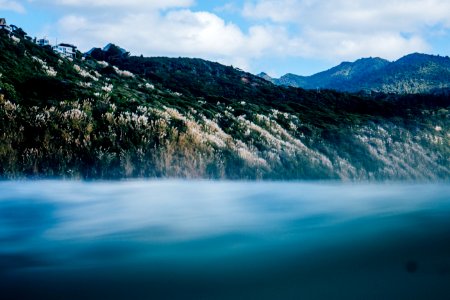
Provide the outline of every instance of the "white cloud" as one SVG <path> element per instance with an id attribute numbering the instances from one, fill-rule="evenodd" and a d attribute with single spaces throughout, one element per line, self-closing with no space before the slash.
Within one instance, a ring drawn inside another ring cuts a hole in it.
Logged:
<path id="1" fill-rule="evenodd" d="M 243 16 L 258 19 L 269 19 L 275 22 L 293 22 L 297 21 L 301 14 L 299 5 L 301 4 L 300 1 L 294 0 L 265 0 L 261 1 L 253 2 L 248 2 L 244 5 L 243 12 Z"/>
<path id="2" fill-rule="evenodd" d="M 326 60 L 333 64 L 345 60 L 354 60 L 361 57 L 378 56 L 393 60 L 411 52 L 424 52 L 431 48 L 427 40 L 431 34 L 447 34 L 450 23 L 450 1 L 446 0 L 358 0 L 331 0 L 327 1 L 311 0 L 247 0 L 240 8 L 236 2 L 216 8 L 215 12 L 193 11 L 194 7 L 201 8 L 200 0 L 119 0 L 27 0 L 37 6 L 43 6 L 62 15 L 54 29 L 46 35 L 58 36 L 58 40 L 76 44 L 83 50 L 113 42 L 137 55 L 142 54 L 149 56 L 180 56 L 199 57 L 237 66 L 250 71 L 259 71 L 252 68 L 253 63 L 260 59 L 282 58 Z M 238 9 L 247 22 L 235 23 L 225 20 L 217 15 L 225 11 L 228 16 Z M 14 3 L 9 0 L 0 0 L 0 3 Z"/>
<path id="3" fill-rule="evenodd" d="M 346 0 L 331 0 L 327 1 L 313 0 L 259 0 L 245 3 L 243 10 L 243 16 L 255 19 L 266 19 L 276 22 L 285 23 L 290 22 L 304 25 L 308 24 L 317 28 L 357 30 L 364 29 L 382 29 L 405 30 L 407 26 L 414 30 L 421 26 L 428 25 L 444 24 L 450 27 L 450 0 L 379 0 L 375 1 L 369 0 L 350 1 Z"/>
<path id="4" fill-rule="evenodd" d="M 214 8 L 214 12 L 219 13 L 228 13 L 239 14 L 241 11 L 241 7 L 239 6 L 234 2 L 229 2 L 221 6 L 219 6 Z"/>
<path id="5" fill-rule="evenodd" d="M 125 0 L 127 1 L 121 0 L 34 0 L 34 2 L 38 2 L 61 6 L 78 7 L 88 11 L 94 8 L 123 8 L 127 10 L 127 11 L 137 9 L 141 10 L 154 9 L 165 9 L 173 7 L 186 7 L 191 6 L 194 2 L 194 0 Z"/>
<path id="6" fill-rule="evenodd" d="M 59 26 L 62 28 L 70 28 L 70 31 L 74 32 L 78 32 L 87 28 L 88 24 L 86 18 L 79 16 L 73 15 L 69 15 L 62 18 L 59 22 Z"/>
<path id="7" fill-rule="evenodd" d="M 370 34 L 360 34 L 340 32 L 329 32 L 311 29 L 306 31 L 304 37 L 307 42 L 307 47 L 304 47 L 303 57 L 329 57 L 339 61 L 344 60 L 353 60 L 362 57 L 374 56 L 394 60 L 406 54 L 418 51 L 427 51 L 429 47 L 425 40 L 419 36 L 414 35 L 407 38 L 400 34 L 389 32 L 381 32 Z"/>
<path id="8" fill-rule="evenodd" d="M 248 1 L 244 6 L 242 12 L 243 16 L 251 20 L 263 20 L 291 28 L 291 35 L 295 30 L 297 37 L 289 40 L 291 46 L 289 52 L 297 52 L 298 56 L 307 57 L 324 58 L 328 57 L 333 60 L 354 59 L 364 56 L 378 56 L 393 59 L 414 51 L 425 51 L 430 48 L 426 40 L 432 28 L 437 32 L 450 27 L 450 0 L 379 0 L 375 1 L 369 0 L 352 1 L 346 0 L 332 0 L 328 1 L 310 0 L 259 0 L 257 1 Z"/>
<path id="9" fill-rule="evenodd" d="M 0 0 L 0 11 L 4 10 L 7 11 L 12 11 L 20 13 L 25 13 L 25 9 L 23 5 L 16 1 L 4 0 Z"/>
<path id="10" fill-rule="evenodd" d="M 254 25 L 244 29 L 231 22 L 227 22 L 216 14 L 209 12 L 192 10 L 195 1 L 189 0 L 149 1 L 135 0 L 124 1 L 109 0 L 34 0 L 34 2 L 49 5 L 70 13 L 60 18 L 56 27 L 56 32 L 47 32 L 45 36 L 57 36 L 59 41 L 66 41 L 77 45 L 82 50 L 87 50 L 94 46 L 100 47 L 112 41 L 136 55 L 143 54 L 147 56 L 177 56 L 199 57 L 239 67 L 249 71 L 258 71 L 252 69 L 253 61 L 272 55 L 282 56 L 288 53 L 298 53 L 297 49 L 293 50 L 293 46 L 300 44 L 296 39 L 289 38 L 289 33 L 283 26 L 266 24 L 262 25 Z M 227 6 L 217 9 L 236 9 L 238 6 Z"/>
<path id="11" fill-rule="evenodd" d="M 170 11 L 166 14 L 152 13 L 129 14 L 120 18 L 105 19 L 101 20 L 73 15 L 68 15 L 59 20 L 59 37 L 69 40 L 85 50 L 93 46 L 101 46 L 107 43 L 112 42 L 126 48 L 134 54 L 181 56 L 200 57 L 238 66 L 246 69 L 250 68 L 251 60 L 260 57 L 277 44 L 276 39 L 282 39 L 281 31 L 275 27 L 265 26 L 255 26 L 250 28 L 248 33 L 244 33 L 239 27 L 232 23 L 228 23 L 214 14 L 207 12 L 195 12 L 186 9 Z"/>

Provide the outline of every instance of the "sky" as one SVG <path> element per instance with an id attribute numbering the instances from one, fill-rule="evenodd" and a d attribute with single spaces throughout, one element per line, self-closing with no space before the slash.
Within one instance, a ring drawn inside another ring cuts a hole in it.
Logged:
<path id="1" fill-rule="evenodd" d="M 0 17 L 6 18 L 8 23 L 21 27 L 32 37 L 48 37 L 51 43 L 62 42 L 76 44 L 81 51 L 86 51 L 93 47 L 101 47 L 111 42 L 128 50 L 133 55 L 183 57 L 197 57 L 235 66 L 253 73 L 265 72 L 274 77 L 278 77 L 287 73 L 309 75 L 328 69 L 344 61 L 352 61 L 364 57 L 380 57 L 390 60 L 395 60 L 409 53 L 418 52 L 446 56 L 450 55 L 450 0 L 240 0 L 35 0 L 0 0 Z"/>

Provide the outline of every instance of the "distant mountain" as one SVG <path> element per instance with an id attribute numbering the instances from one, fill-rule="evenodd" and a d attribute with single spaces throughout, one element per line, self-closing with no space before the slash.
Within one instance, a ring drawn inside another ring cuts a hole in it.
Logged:
<path id="1" fill-rule="evenodd" d="M 92 47 L 94 48 L 92 48 L 83 55 L 88 56 L 94 56 L 92 55 L 99 57 L 99 55 L 103 55 L 103 53 L 112 53 L 116 56 L 129 55 L 129 54 L 126 50 L 111 43 L 108 43 L 105 47 L 101 48 Z"/>
<path id="2" fill-rule="evenodd" d="M 264 72 L 260 72 L 262 73 L 257 74 L 257 76 L 266 80 L 273 83 L 277 84 L 276 81 L 278 79 L 275 79 L 271 77 L 266 73 Z"/>
<path id="3" fill-rule="evenodd" d="M 450 57 L 444 57 L 415 53 L 403 57 L 396 61 L 392 62 L 379 58 L 363 58 L 353 62 L 344 62 L 337 66 L 326 71 L 315 74 L 311 76 L 301 76 L 293 74 L 287 74 L 278 79 L 274 79 L 264 73 L 257 75 L 278 85 L 298 87 L 306 89 L 332 89 L 340 91 L 347 91 L 351 92 L 366 91 L 406 94 L 411 93 L 428 93 L 438 89 L 446 89 L 450 88 Z"/>
<path id="4" fill-rule="evenodd" d="M 127 52 L 126 50 L 111 43 L 109 43 L 101 50 L 105 52 L 111 51 L 110 50 L 115 48 L 116 49 L 121 53 L 124 54 L 128 53 Z"/>

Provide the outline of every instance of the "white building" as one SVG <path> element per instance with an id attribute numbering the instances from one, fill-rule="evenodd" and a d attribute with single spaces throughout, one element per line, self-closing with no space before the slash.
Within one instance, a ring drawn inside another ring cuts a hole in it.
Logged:
<path id="1" fill-rule="evenodd" d="M 41 38 L 43 39 L 38 39 L 36 42 L 37 45 L 42 46 L 46 46 L 50 45 L 49 40 L 45 38 Z"/>
<path id="2" fill-rule="evenodd" d="M 73 58 L 75 58 L 76 54 L 77 47 L 73 45 L 64 43 L 61 43 L 57 45 L 52 47 L 53 51 L 64 57 Z"/>

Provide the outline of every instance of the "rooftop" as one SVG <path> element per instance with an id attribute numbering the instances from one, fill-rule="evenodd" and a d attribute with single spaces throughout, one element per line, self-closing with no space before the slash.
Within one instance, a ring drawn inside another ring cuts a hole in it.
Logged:
<path id="1" fill-rule="evenodd" d="M 57 46 L 68 47 L 73 48 L 77 48 L 77 47 L 71 44 L 65 43 L 61 43 Z"/>

